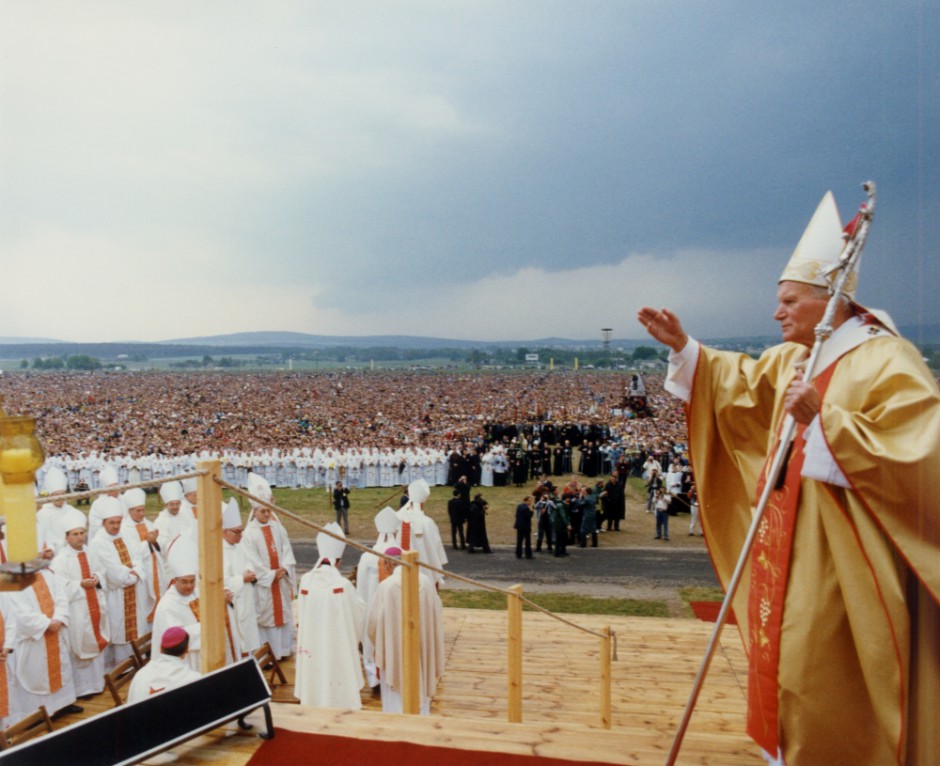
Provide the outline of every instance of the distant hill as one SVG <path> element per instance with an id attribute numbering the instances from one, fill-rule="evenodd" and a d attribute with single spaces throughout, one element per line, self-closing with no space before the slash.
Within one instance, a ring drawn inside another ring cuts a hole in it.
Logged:
<path id="1" fill-rule="evenodd" d="M 12 345 L 35 344 L 62 343 L 64 342 L 60 340 L 41 338 L 28 338 L 6 337 L 0 336 L 0 345 Z"/>
<path id="2" fill-rule="evenodd" d="M 159 343 L 178 346 L 255 347 L 262 346 L 276 348 L 320 348 L 340 346 L 354 348 L 438 349 L 509 348 L 580 347 L 599 348 L 603 345 L 601 340 L 580 340 L 555 337 L 529 340 L 485 341 L 399 335 L 364 336 L 337 336 L 271 331 L 267 332 L 249 332 L 168 340 Z M 636 340 L 610 340 L 611 347 L 633 348 L 644 343 Z"/>
<path id="3" fill-rule="evenodd" d="M 247 332 L 234 334 L 188 338 L 146 343 L 142 342 L 74 343 L 48 339 L 24 338 L 0 338 L 0 359 L 15 360 L 77 355 L 86 355 L 102 360 L 118 360 L 125 358 L 163 359 L 226 355 L 278 355 L 288 351 L 296 352 L 329 349 L 348 349 L 354 353 L 362 353 L 366 350 L 391 349 L 406 351 L 472 350 L 493 351 L 499 349 L 561 349 L 570 351 L 597 350 L 603 347 L 602 339 L 573 339 L 554 337 L 527 340 L 479 341 L 400 335 L 372 336 L 334 336 L 287 332 Z M 779 342 L 779 335 L 723 338 L 702 338 L 705 343 L 722 348 L 745 350 L 760 349 Z M 940 323 L 900 327 L 903 335 L 919 345 L 940 344 Z M 630 351 L 641 345 L 659 346 L 649 339 L 610 339 L 610 347 L 613 354 L 619 350 Z"/>

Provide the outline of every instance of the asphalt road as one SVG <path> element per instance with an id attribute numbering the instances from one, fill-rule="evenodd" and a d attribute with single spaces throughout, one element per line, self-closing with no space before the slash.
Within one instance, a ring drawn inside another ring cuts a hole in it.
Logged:
<path id="1" fill-rule="evenodd" d="M 504 587 L 514 583 L 533 586 L 543 590 L 554 585 L 569 590 L 580 584 L 586 594 L 591 592 L 591 586 L 602 586 L 606 596 L 619 586 L 628 589 L 644 586 L 655 588 L 677 588 L 686 586 L 719 587 L 708 554 L 704 550 L 672 548 L 663 543 L 663 547 L 581 549 L 569 547 L 569 558 L 557 558 L 545 552 L 533 554 L 533 560 L 515 559 L 514 547 L 495 547 L 492 554 L 472 553 L 446 548 L 450 560 L 445 569 L 460 575 Z M 316 545 L 311 542 L 297 542 L 292 545 L 298 562 L 298 572 L 305 572 L 316 563 Z M 347 547 L 342 562 L 343 571 L 353 568 L 358 561 L 360 553 L 357 548 Z"/>

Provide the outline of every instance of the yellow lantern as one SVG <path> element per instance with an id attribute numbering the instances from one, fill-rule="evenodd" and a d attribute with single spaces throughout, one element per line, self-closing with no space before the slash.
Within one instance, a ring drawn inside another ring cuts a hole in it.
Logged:
<path id="1" fill-rule="evenodd" d="M 28 562 L 38 557 L 38 547 L 36 521 L 36 503 L 34 493 L 35 471 L 42 466 L 45 456 L 42 446 L 35 434 L 35 420 L 30 417 L 15 417 L 5 416 L 0 418 L 0 473 L 3 482 L 0 488 L 3 511 L 6 517 L 7 554 L 10 562 Z"/>

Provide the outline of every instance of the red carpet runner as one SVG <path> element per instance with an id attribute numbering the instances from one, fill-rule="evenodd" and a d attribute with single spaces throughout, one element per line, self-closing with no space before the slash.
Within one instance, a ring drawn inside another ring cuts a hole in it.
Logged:
<path id="1" fill-rule="evenodd" d="M 248 762 L 248 766 L 279 766 L 321 763 L 330 766 L 359 766 L 372 763 L 407 764 L 415 766 L 525 766 L 525 761 L 536 761 L 536 756 L 426 746 L 403 742 L 374 741 L 328 735 L 300 733 L 275 727 L 274 739 L 265 741 Z M 570 766 L 576 762 L 581 766 L 609 766 L 609 764 L 594 764 L 582 761 L 577 762 L 553 758 L 537 757 L 538 766 Z M 454 726 L 459 728 L 459 722 L 454 720 Z"/>
<path id="2" fill-rule="evenodd" d="M 695 602 L 690 602 L 690 607 L 697 618 L 703 621 L 712 622 L 716 621 L 722 605 L 722 602 L 697 601 Z M 733 610 L 729 612 L 726 622 L 729 626 L 737 624 Z"/>

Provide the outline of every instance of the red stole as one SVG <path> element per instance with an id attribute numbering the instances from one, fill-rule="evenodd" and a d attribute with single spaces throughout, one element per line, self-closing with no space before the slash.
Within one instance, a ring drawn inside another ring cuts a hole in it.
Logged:
<path id="1" fill-rule="evenodd" d="M 101 615 L 100 606 L 97 595 L 94 588 L 89 589 L 83 588 L 88 606 L 89 612 L 94 634 L 99 651 L 101 651 L 108 645 L 108 641 L 102 637 L 100 630 Z M 85 551 L 78 551 L 77 558 L 80 566 L 82 580 L 91 579 L 92 575 Z"/>
<path id="2" fill-rule="evenodd" d="M 285 624 L 284 615 L 284 608 L 281 590 L 279 581 L 275 580 L 272 584 L 271 590 L 273 601 L 274 621 L 275 627 L 280 627 Z M 279 558 L 272 531 L 270 525 L 262 525 L 261 528 L 270 562 L 270 569 L 275 570 L 280 568 Z"/>
<path id="3" fill-rule="evenodd" d="M 61 662 L 59 638 L 58 634 L 47 630 L 43 637 L 45 644 L 47 660 L 47 670 L 50 693 L 54 693 L 62 688 Z M 41 612 L 51 620 L 54 614 L 54 600 L 44 576 L 38 575 L 32 586 Z"/>
<path id="4" fill-rule="evenodd" d="M 138 639 L 136 583 L 124 587 L 124 606 L 125 640 L 129 642 Z M 130 569 L 133 565 L 125 543 L 122 538 L 118 537 L 112 540 L 119 554 L 121 564 Z"/>
<path id="5" fill-rule="evenodd" d="M 804 425 L 798 423 L 782 486 L 771 493 L 751 550 L 751 582 L 748 600 L 749 652 L 747 733 L 768 753 L 776 757 L 779 748 L 778 725 L 778 673 L 782 619 L 799 499 L 802 467 L 804 462 Z M 813 380 L 820 396 L 824 396 L 835 368 L 835 362 Z M 766 462 L 757 487 L 758 498 L 762 495 L 773 454 Z"/>

